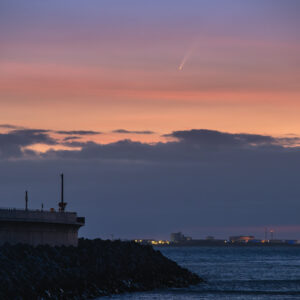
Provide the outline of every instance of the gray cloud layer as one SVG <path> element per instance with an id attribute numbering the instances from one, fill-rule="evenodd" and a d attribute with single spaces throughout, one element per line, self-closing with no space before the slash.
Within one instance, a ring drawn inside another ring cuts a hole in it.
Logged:
<path id="1" fill-rule="evenodd" d="M 209 130 L 192 130 L 188 131 L 176 131 L 168 135 L 176 140 L 165 143 L 149 144 L 127 140 L 122 140 L 117 142 L 104 145 L 92 142 L 82 143 L 75 142 L 65 143 L 71 147 L 82 147 L 81 151 L 58 151 L 50 153 L 52 158 L 54 155 L 65 158 L 90 159 L 113 159 L 149 161 L 201 161 L 218 156 L 219 157 L 227 157 L 245 154 L 250 155 L 273 153 L 283 153 L 298 152 L 300 148 L 296 147 L 291 148 L 285 146 L 294 146 L 299 142 L 299 138 L 295 137 L 289 138 L 276 138 L 271 136 L 247 134 L 232 134 Z M 48 157 L 46 152 L 45 157 Z"/>
<path id="2" fill-rule="evenodd" d="M 66 135 L 97 135 L 102 133 L 98 131 L 91 131 L 79 130 L 76 130 L 72 131 L 55 131 L 55 133 Z"/>
<path id="3" fill-rule="evenodd" d="M 21 128 L 19 126 L 8 124 L 0 124 L 0 128 L 12 129 L 16 129 Z"/>
<path id="4" fill-rule="evenodd" d="M 248 146 L 267 145 L 271 145 L 276 143 L 276 139 L 273 137 L 264 135 L 244 134 L 235 134 L 227 133 L 216 131 L 202 129 L 198 130 L 195 129 L 187 131 L 176 131 L 166 136 L 176 137 L 180 141 L 188 142 L 194 144 L 198 144 L 204 147 L 214 147 L 212 148 L 221 147 L 228 147 L 226 146 L 235 147 Z"/>
<path id="5" fill-rule="evenodd" d="M 131 131 L 123 129 L 118 129 L 113 131 L 114 133 L 129 134 L 154 134 L 154 132 L 152 131 L 146 131 L 148 130 L 142 131 Z"/>
<path id="6" fill-rule="evenodd" d="M 231 155 L 240 155 L 243 153 L 253 154 L 274 153 L 298 153 L 299 149 L 299 138 L 294 136 L 290 137 L 279 138 L 266 135 L 242 134 L 234 134 L 216 131 L 200 129 L 201 130 L 175 131 L 170 134 L 165 135 L 174 139 L 166 143 L 149 144 L 127 140 L 123 140 L 108 144 L 98 144 L 92 141 L 84 142 L 76 141 L 82 135 L 100 134 L 99 132 L 91 131 L 55 131 L 58 133 L 68 135 L 61 141 L 52 137 L 52 131 L 43 129 L 14 129 L 6 133 L 0 134 L 0 158 L 23 158 L 26 152 L 22 151 L 24 147 L 33 145 L 38 143 L 49 145 L 62 145 L 67 146 L 72 150 L 50 150 L 41 156 L 36 154 L 37 157 L 49 158 L 80 159 L 108 159 L 144 161 L 202 161 L 211 157 L 219 156 L 228 157 Z M 33 151 L 30 155 L 34 155 Z"/>
<path id="7" fill-rule="evenodd" d="M 19 129 L 17 130 L 13 130 L 8 133 L 4 133 L 0 134 L 0 158 L 21 158 L 24 156 L 25 152 L 22 151 L 22 148 L 28 146 L 40 143 L 42 144 L 53 145 L 57 144 L 57 141 L 51 137 L 49 135 L 47 130 L 33 129 Z"/>

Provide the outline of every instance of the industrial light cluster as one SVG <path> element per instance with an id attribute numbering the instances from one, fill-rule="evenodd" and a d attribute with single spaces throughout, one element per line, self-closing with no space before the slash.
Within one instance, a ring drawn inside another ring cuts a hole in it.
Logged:
<path id="1" fill-rule="evenodd" d="M 187 237 L 180 232 L 175 233 L 171 233 L 170 240 L 143 239 L 135 239 L 134 242 L 145 245 L 162 246 L 211 246 L 234 245 L 275 245 L 273 244 L 280 245 L 300 245 L 300 240 L 276 239 L 275 240 L 273 234 L 270 239 L 258 239 L 251 235 L 230 236 L 227 240 L 221 239 L 216 239 L 212 236 L 208 236 L 204 239 L 192 239 L 191 237 Z"/>
<path id="2" fill-rule="evenodd" d="M 166 240 L 161 240 L 145 239 L 135 239 L 134 241 L 137 243 L 143 244 L 160 245 L 169 245 L 170 243 L 170 241 Z"/>

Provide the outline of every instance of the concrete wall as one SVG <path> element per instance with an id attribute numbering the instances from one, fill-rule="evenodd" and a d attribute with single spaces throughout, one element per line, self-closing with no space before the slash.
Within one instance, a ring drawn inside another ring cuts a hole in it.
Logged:
<path id="1" fill-rule="evenodd" d="M 29 244 L 35 246 L 43 244 L 47 244 L 51 246 L 59 246 L 63 245 L 70 246 L 77 246 L 78 242 L 78 232 L 79 226 L 73 225 L 62 224 L 19 222 L 0 222 L 0 245 L 6 243 L 13 244 L 22 243 Z"/>
<path id="2" fill-rule="evenodd" d="M 0 209 L 0 245 L 7 243 L 13 244 L 22 243 L 29 244 L 34 246 L 43 244 L 47 244 L 51 246 L 59 246 L 63 245 L 70 246 L 77 246 L 78 242 L 78 231 L 80 226 L 84 225 L 84 218 L 77 218 L 77 213 L 67 212 L 57 212 L 25 210 L 9 209 Z"/>

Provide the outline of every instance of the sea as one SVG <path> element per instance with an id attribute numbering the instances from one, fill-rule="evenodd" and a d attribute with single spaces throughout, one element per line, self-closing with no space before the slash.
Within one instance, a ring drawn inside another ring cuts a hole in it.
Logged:
<path id="1" fill-rule="evenodd" d="M 174 247 L 156 248 L 156 250 L 161 251 L 164 255 L 203 278 L 206 282 L 189 288 L 158 290 L 154 291 L 119 295 L 101 298 L 106 299 L 122 300 L 126 299 L 133 300 L 168 299 L 172 300 L 207 299 L 226 299 L 235 300 L 248 299 L 262 300 L 269 299 L 273 300 L 300 299 L 300 247 L 284 246 L 273 246 L 269 247 L 263 246 L 244 246 L 240 247 Z"/>

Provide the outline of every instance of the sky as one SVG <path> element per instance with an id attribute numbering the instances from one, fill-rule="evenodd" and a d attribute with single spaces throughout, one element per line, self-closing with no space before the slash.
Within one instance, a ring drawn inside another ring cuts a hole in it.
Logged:
<path id="1" fill-rule="evenodd" d="M 40 207 L 42 201 L 47 208 L 56 206 L 59 196 L 59 173 L 64 172 L 66 176 L 66 196 L 69 200 L 68 207 L 87 217 L 87 225 L 80 230 L 83 236 L 107 238 L 113 233 L 116 237 L 127 238 L 145 237 L 167 238 L 170 232 L 180 230 L 195 237 L 210 235 L 227 238 L 230 234 L 253 234 L 264 237 L 264 227 L 275 229 L 275 236 L 300 239 L 300 225 L 298 219 L 300 189 L 297 179 L 300 160 L 299 136 L 300 92 L 300 4 L 298 0 L 203 0 L 123 1 L 87 0 L 41 1 L 1 0 L 0 5 L 0 141 L 0 206 L 22 206 L 24 189 L 29 189 L 32 207 Z"/>

